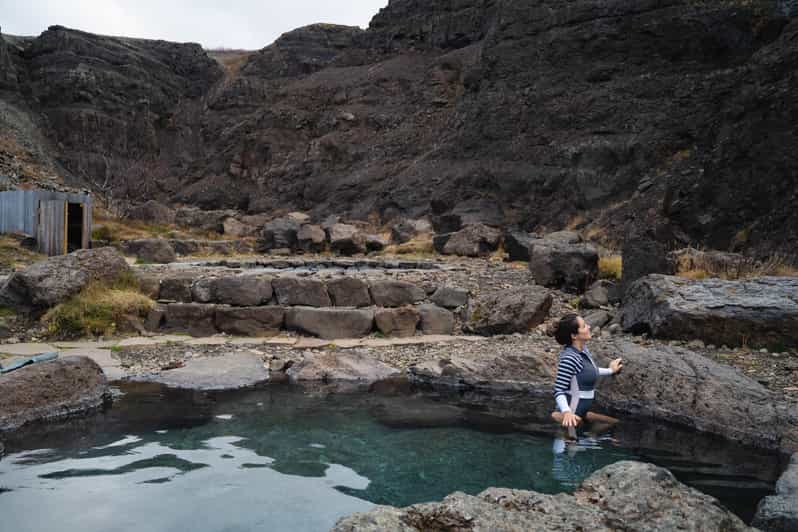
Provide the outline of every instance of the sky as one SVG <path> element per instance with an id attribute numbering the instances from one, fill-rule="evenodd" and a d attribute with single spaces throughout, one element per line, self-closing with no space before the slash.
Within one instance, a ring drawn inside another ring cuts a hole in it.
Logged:
<path id="1" fill-rule="evenodd" d="M 208 48 L 226 48 L 259 49 L 271 43 L 283 33 L 302 26 L 320 22 L 366 27 L 377 12 L 388 4 L 388 0 L 226 0 L 71 0 L 0 0 L 0 27 L 3 34 L 39 36 L 49 25 L 59 25 L 99 34 L 164 40 L 178 42 L 197 42 Z"/>

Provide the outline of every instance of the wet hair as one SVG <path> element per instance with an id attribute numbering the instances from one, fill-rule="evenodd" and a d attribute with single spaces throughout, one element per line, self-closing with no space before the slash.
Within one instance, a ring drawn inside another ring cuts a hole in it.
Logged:
<path id="1" fill-rule="evenodd" d="M 555 338 L 558 343 L 564 346 L 572 345 L 572 335 L 578 334 L 579 327 L 578 316 L 577 314 L 567 314 L 559 320 L 555 333 Z"/>

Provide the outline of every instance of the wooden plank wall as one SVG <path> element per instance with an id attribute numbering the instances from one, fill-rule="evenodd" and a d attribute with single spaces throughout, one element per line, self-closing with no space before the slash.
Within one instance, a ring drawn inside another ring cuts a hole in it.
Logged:
<path id="1" fill-rule="evenodd" d="M 48 201 L 41 201 L 39 205 L 39 224 L 37 236 L 39 251 L 49 256 L 66 254 L 66 207 L 67 203 L 63 200 L 50 200 Z"/>

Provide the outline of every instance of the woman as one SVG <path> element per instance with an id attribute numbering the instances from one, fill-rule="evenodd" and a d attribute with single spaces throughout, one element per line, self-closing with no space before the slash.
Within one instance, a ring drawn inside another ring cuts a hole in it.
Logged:
<path id="1" fill-rule="evenodd" d="M 616 419 L 598 414 L 589 411 L 594 397 L 595 384 L 599 376 L 617 374 L 622 368 L 622 362 L 620 358 L 612 360 L 609 368 L 598 368 L 586 346 L 586 342 L 591 338 L 590 327 L 583 318 L 575 314 L 568 314 L 559 321 L 555 335 L 556 340 L 565 347 L 560 354 L 557 374 L 554 389 L 554 396 L 559 411 L 553 413 L 552 418 L 565 427 L 576 427 L 585 418 L 590 421 L 616 422 Z"/>

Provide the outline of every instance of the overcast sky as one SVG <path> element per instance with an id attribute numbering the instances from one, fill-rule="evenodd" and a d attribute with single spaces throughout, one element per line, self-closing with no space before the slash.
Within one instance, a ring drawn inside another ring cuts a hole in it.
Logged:
<path id="1" fill-rule="evenodd" d="M 280 34 L 305 25 L 321 22 L 367 27 L 371 18 L 383 7 L 388 4 L 388 0 L 198 0 L 0 0 L 0 25 L 3 33 L 17 35 L 38 35 L 51 25 L 61 25 L 94 33 L 183 42 L 198 42 L 207 48 L 225 47 L 232 48 L 259 49 L 273 42 Z"/>

